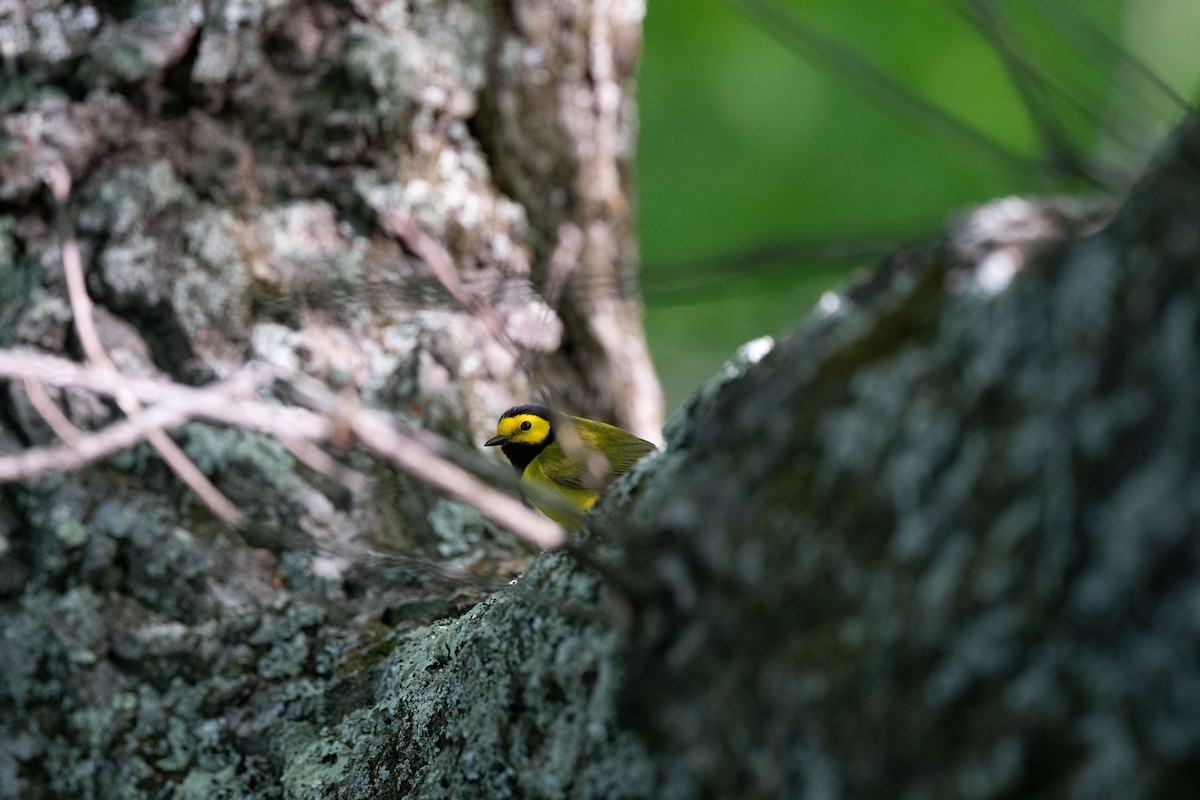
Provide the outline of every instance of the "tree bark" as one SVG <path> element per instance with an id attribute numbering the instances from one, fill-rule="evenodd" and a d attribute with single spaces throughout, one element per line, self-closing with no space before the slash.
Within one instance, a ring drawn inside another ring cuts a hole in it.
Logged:
<path id="1" fill-rule="evenodd" d="M 662 403 L 642 333 L 628 198 L 634 124 L 632 75 L 640 42 L 640 2 L 429 0 L 111 3 L 90 5 L 18 0 L 0 7 L 0 345 L 80 357 L 89 349 L 73 325 L 63 244 L 78 242 L 102 350 L 124 374 L 200 385 L 231 376 L 250 359 L 316 378 L 348 396 L 472 448 L 491 434 L 498 415 L 512 403 L 538 400 L 658 437 Z M 3 606 L 0 797 L 280 794 L 280 779 L 318 729 L 363 706 L 405 629 L 464 613 L 523 566 L 528 552 L 476 512 L 352 451 L 333 454 L 373 479 L 369 493 L 351 495 L 268 436 L 191 424 L 173 438 L 245 521 L 231 531 L 145 445 L 77 474 L 45 477 L 5 488 L 0 509 L 0 600 Z M 90 430 L 119 418 L 113 406 L 83 391 L 48 389 L 40 402 L 12 381 L 0 410 L 0 452 L 55 442 L 43 410 L 59 405 L 57 428 Z M 409 786 L 430 781 L 415 764 Z M 385 550 L 391 559 L 366 558 L 368 548 Z M 397 779 L 379 796 L 400 796 Z"/>
<path id="2" fill-rule="evenodd" d="M 938 242 L 896 254 L 870 278 L 820 303 L 823 310 L 737 380 L 704 390 L 668 432 L 668 450 L 616 518 L 632 520 L 620 570 L 633 602 L 620 703 L 624 722 L 650 742 L 663 779 L 656 796 L 922 798 L 1176 797 L 1191 793 L 1200 761 L 1200 654 L 1195 599 L 1200 588 L 1200 325 L 1200 119 L 1194 115 L 1178 130 L 1115 216 L 1073 201 L 1000 200 L 969 213 Z"/>
<path id="3" fill-rule="evenodd" d="M 268 438 L 190 425 L 180 440 L 186 452 L 247 515 L 247 529 L 235 536 L 183 489 L 145 446 L 80 474 L 45 477 L 5 491 L 0 518 L 0 797 L 413 797 L 1176 797 L 1192 793 L 1200 755 L 1197 629 L 1200 319 L 1200 120 L 1189 119 L 1118 212 L 1065 201 L 1002 200 L 969 213 L 939 241 L 905 250 L 841 294 L 766 355 L 754 345 L 670 424 L 667 450 L 645 461 L 598 506 L 572 552 L 542 553 L 514 585 L 490 595 L 488 579 L 511 574 L 512 545 L 471 511 L 402 478 L 391 497 L 347 498 Z M 614 347 L 578 319 L 629 319 L 627 219 L 589 160 L 612 152 L 618 178 L 628 153 L 578 120 L 618 119 L 597 38 L 607 41 L 617 87 L 627 86 L 629 17 L 616 2 L 571 14 L 569 4 L 364 3 L 114 6 L 102 13 L 49 4 L 0 16 L 9 80 L 0 86 L 5 135 L 0 163 L 0 342 L 74 353 L 51 196 L 40 187 L 45 167 L 64 161 L 74 177 L 73 210 L 104 342 L 118 366 L 202 383 L 254 357 L 310 373 L 438 430 L 477 442 L 497 410 L 547 368 L 569 399 L 594 375 L 598 407 L 631 403 L 642 344 Z M 13 385 L 0 418 L 0 446 L 11 451 L 52 437 L 35 401 Z M 72 423 L 86 428 L 114 417 L 112 408 L 79 391 L 55 395 Z M 361 561 L 343 546 L 383 532 L 405 558 Z M 545 91 L 536 65 L 553 64 L 564 93 Z"/>

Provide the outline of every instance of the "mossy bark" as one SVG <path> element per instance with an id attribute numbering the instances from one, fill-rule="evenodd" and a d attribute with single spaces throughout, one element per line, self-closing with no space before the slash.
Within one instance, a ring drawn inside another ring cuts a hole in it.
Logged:
<path id="1" fill-rule="evenodd" d="M 661 401 L 641 330 L 628 198 L 634 119 L 632 76 L 640 35 L 640 4 L 552 0 L 515 4 L 482 0 L 232 0 L 86 4 L 20 0 L 0 5 L 0 345 L 78 356 L 61 261 L 60 213 L 80 244 L 101 339 L 121 371 L 203 385 L 256 358 L 315 378 L 470 447 L 489 437 L 500 413 L 512 403 L 538 400 L 654 434 L 661 428 Z M 266 437 L 196 424 L 174 435 L 188 456 L 245 515 L 245 530 L 230 532 L 143 446 L 77 474 L 34 479 L 0 494 L 0 797 L 276 796 L 321 728 L 373 706 L 376 686 L 425 637 L 405 634 L 436 619 L 460 617 L 522 567 L 529 553 L 475 512 L 352 452 L 336 454 L 376 479 L 366 495 L 350 495 Z M 48 443 L 55 437 L 16 382 L 2 387 L 0 451 Z M 51 390 L 73 424 L 89 430 L 116 419 L 114 407 L 80 392 Z M 44 184 L 58 164 L 74 179 L 64 213 Z M 400 783 L 376 775 L 363 796 L 401 796 Z M 422 768 L 413 760 L 404 785 L 422 786 Z"/>
<path id="2" fill-rule="evenodd" d="M 1193 793 L 1200 767 L 1200 618 L 1194 614 L 1200 571 L 1200 117 L 1184 123 L 1111 221 L 1102 206 L 1006 199 L 968 213 L 939 243 L 897 254 L 874 275 L 844 293 L 738 379 L 700 395 L 668 434 L 668 449 L 619 514 L 630 528 L 622 573 L 634 599 L 621 701 L 623 721 L 651 741 L 670 796 L 930 798 L 1177 797 Z"/>

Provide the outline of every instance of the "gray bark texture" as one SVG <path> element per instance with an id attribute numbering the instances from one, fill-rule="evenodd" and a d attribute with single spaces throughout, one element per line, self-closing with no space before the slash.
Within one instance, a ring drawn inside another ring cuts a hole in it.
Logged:
<path id="1" fill-rule="evenodd" d="M 641 2 L 442 0 L 178 0 L 102 3 L 0 0 L 0 345 L 82 358 L 69 306 L 61 247 L 66 226 L 79 242 L 102 344 L 122 372 L 200 385 L 230 375 L 249 359 L 302 373 L 474 449 L 510 404 L 536 399 L 656 437 L 661 430 L 661 398 L 641 330 L 628 193 L 635 121 L 632 76 L 640 45 Z M 257 434 L 193 424 L 173 433 L 183 451 L 246 518 L 241 532 L 226 529 L 145 445 L 77 474 L 43 476 L 0 492 L 0 797 L 481 796 L 534 782 L 613 780 L 599 751 L 615 753 L 610 725 L 600 718 L 565 744 L 549 733 L 573 722 L 547 718 L 510 733 L 498 708 L 523 703 L 541 713 L 592 689 L 570 685 L 578 671 L 612 683 L 611 667 L 590 668 L 597 647 L 582 635 L 574 656 L 530 652 L 529 681 L 470 689 L 521 636 L 476 641 L 470 672 L 441 671 L 463 630 L 442 625 L 409 640 L 404 631 L 463 614 L 520 570 L 529 553 L 477 513 L 350 450 L 334 454 L 374 479 L 370 492 L 356 496 L 295 460 L 281 443 Z M 56 438 L 21 385 L 2 384 L 0 453 L 53 443 Z M 78 390 L 48 390 L 73 425 L 88 431 L 120 418 L 112 404 Z M 441 680 L 446 694 L 419 689 L 420 703 L 378 715 L 379 681 L 415 688 Z M 321 732 L 354 718 L 377 733 L 333 742 Z M 47 186 L 63 166 L 73 181 L 64 214 Z M 549 623 L 536 605 L 518 617 L 527 637 Z M 492 728 L 454 726 L 460 710 Z M 374 747 L 359 761 L 338 747 Z"/>
<path id="2" fill-rule="evenodd" d="M 1182 125 L 1114 216 L 1070 203 L 1001 200 L 969 214 L 934 245 L 897 254 L 870 278 L 821 304 L 823 310 L 738 379 L 703 389 L 667 431 L 668 448 L 623 510 L 621 582 L 631 603 L 622 651 L 627 669 L 620 693 L 621 721 L 653 746 L 662 797 L 957 798 L 1170 798 L 1194 795 L 1200 774 L 1200 311 L 1200 117 Z"/>
<path id="3" fill-rule="evenodd" d="M 1200 484 L 1200 285 L 1200 119 L 1186 121 L 1117 212 L 1070 202 L 1003 200 L 968 213 L 937 242 L 903 251 L 839 295 L 769 353 L 750 346 L 668 426 L 668 447 L 610 490 L 571 552 L 541 553 L 511 586 L 489 592 L 517 569 L 516 545 L 470 510 L 393 475 L 371 498 L 345 497 L 271 439 L 191 424 L 176 439 L 249 519 L 240 535 L 217 523 L 145 446 L 76 474 L 46 476 L 4 488 L 0 508 L 0 798 L 347 798 L 1000 798 L 1191 797 L 1200 777 Z M 548 397 L 644 431 L 656 399 L 632 300 L 626 191 L 637 3 L 112 3 L 104 9 L 1 1 L 0 345 L 76 353 L 44 168 L 62 160 L 75 178 L 72 209 L 103 336 L 120 367 L 202 384 L 253 357 L 302 370 L 429 429 L 477 443 L 504 404 L 548 380 Z M 52 435 L 16 383 L 0 408 L 0 451 L 47 443 Z M 54 395 L 75 424 L 88 429 L 115 417 L 111 406 L 71 390 Z M 379 542 L 401 557 L 361 560 L 351 546 Z M 339 455 L 364 471 L 385 472 L 354 452 Z"/>

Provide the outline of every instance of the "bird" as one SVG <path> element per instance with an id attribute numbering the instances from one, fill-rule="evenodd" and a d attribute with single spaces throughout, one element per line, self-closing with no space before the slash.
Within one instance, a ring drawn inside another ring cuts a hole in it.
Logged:
<path id="1" fill-rule="evenodd" d="M 529 499 L 547 516 L 568 528 L 578 528 L 580 515 L 591 508 L 603 491 L 618 477 L 631 469 L 638 460 L 656 449 L 655 445 L 617 427 L 602 422 L 560 413 L 540 404 L 521 404 L 508 409 L 499 419 L 495 436 L 483 444 L 488 447 L 499 446 L 525 486 L 534 488 Z"/>

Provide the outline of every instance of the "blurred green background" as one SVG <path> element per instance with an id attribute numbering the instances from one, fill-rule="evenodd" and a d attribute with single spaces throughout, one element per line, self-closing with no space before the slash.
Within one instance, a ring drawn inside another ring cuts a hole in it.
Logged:
<path id="1" fill-rule="evenodd" d="M 1012 168 L 961 138 L 943 137 L 917 124 L 912 113 L 893 114 L 855 85 L 853 58 L 819 62 L 784 44 L 798 27 L 841 43 L 915 94 L 936 104 L 1001 147 L 1036 161 L 1047 152 L 1000 55 L 960 3 L 949 0 L 764 0 L 761 5 L 785 14 L 764 26 L 752 3 L 711 0 L 648 0 L 639 94 L 638 216 L 647 332 L 671 413 L 745 341 L 766 334 L 778 336 L 803 319 L 822 292 L 840 283 L 851 269 L 872 264 L 871 239 L 914 240 L 938 229 L 958 209 L 1002 195 L 1121 190 L 1157 141 L 1184 112 L 1111 45 L 1134 55 L 1183 98 L 1195 103 L 1200 61 L 1200 1 L 1192 0 L 1001 0 L 992 4 L 1014 45 L 1009 52 L 1029 61 L 1052 96 L 1052 113 L 1081 152 L 1105 160 L 1113 170 L 1102 187 L 1074 177 Z M 865 254 L 835 257 L 817 243 L 833 241 Z"/>

